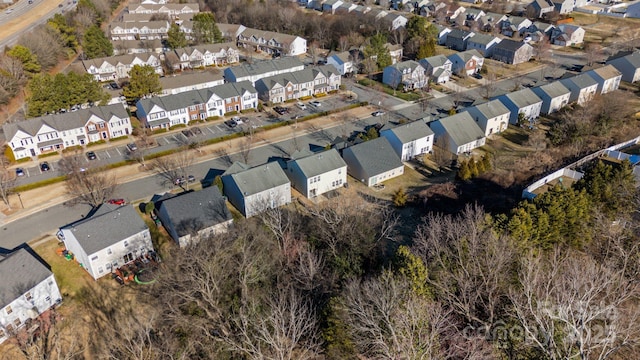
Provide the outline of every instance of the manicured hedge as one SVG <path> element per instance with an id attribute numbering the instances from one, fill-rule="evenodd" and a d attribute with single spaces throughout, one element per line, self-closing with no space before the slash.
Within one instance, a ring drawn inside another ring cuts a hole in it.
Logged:
<path id="1" fill-rule="evenodd" d="M 44 154 L 42 154 L 38 155 L 38 159 L 46 158 L 54 156 L 60 154 L 56 151 L 53 152 Z"/>
<path id="2" fill-rule="evenodd" d="M 98 141 L 89 143 L 88 145 L 87 143 L 87 147 L 92 147 L 98 145 L 104 144 L 107 142 L 104 140 L 100 140 Z"/>

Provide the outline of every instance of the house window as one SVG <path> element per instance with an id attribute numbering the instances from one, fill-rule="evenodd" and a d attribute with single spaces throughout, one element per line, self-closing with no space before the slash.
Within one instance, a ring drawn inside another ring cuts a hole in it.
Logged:
<path id="1" fill-rule="evenodd" d="M 6 314 L 8 315 L 12 313 L 13 312 L 11 306 L 7 306 L 5 309 Z"/>
<path id="2" fill-rule="evenodd" d="M 98 256 L 97 255 L 93 257 L 92 256 L 91 261 L 94 261 L 98 259 Z"/>
<path id="3" fill-rule="evenodd" d="M 13 326 L 11 324 L 7 324 L 5 327 L 7 330 L 8 331 L 11 333 L 13 330 Z"/>
<path id="4" fill-rule="evenodd" d="M 27 301 L 31 301 L 32 300 L 32 296 L 30 292 L 27 292 L 25 295 L 25 297 Z"/>
<path id="5" fill-rule="evenodd" d="M 19 327 L 22 323 L 20 319 L 18 318 L 17 317 L 14 321 L 14 325 L 17 327 Z"/>
<path id="6" fill-rule="evenodd" d="M 124 242 L 124 247 L 128 247 L 128 242 L 126 239 Z"/>
<path id="7" fill-rule="evenodd" d="M 101 274 L 104 272 L 103 268 L 102 267 L 98 267 L 98 273 Z"/>
<path id="8" fill-rule="evenodd" d="M 107 254 L 110 255 L 112 254 L 112 252 L 111 248 L 108 248 L 107 250 Z"/>
<path id="9" fill-rule="evenodd" d="M 46 302 L 49 302 L 51 300 L 50 296 L 48 296 L 45 298 Z"/>

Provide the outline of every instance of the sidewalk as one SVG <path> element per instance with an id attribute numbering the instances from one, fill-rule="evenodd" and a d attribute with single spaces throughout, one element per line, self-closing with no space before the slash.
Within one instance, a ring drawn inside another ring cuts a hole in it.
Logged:
<path id="1" fill-rule="evenodd" d="M 11 209 L 8 209 L 4 203 L 0 203 L 0 225 L 12 222 L 48 208 L 52 206 L 62 204 L 71 198 L 67 195 L 64 182 L 54 184 L 20 193 L 19 197 L 15 195 L 10 196 Z M 297 136 L 314 132 L 321 128 L 330 128 L 341 125 L 335 121 L 338 114 L 342 118 L 359 120 L 370 116 L 372 109 L 368 106 L 353 109 L 340 113 L 310 120 L 295 125 L 285 126 L 254 134 L 255 140 L 253 144 L 254 150 L 259 147 L 282 141 Z M 202 147 L 194 152 L 196 159 L 193 163 L 201 163 L 218 157 L 221 149 L 230 155 L 239 152 L 245 138 L 242 137 Z M 154 172 L 142 167 L 138 163 L 113 169 L 108 171 L 115 173 L 118 183 L 126 183 L 150 176 L 155 176 Z M 139 199 L 131 199 L 134 201 Z"/>

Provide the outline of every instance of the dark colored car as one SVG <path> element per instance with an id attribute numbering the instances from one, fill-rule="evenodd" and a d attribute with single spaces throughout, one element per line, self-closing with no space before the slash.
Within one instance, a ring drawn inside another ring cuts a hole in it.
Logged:
<path id="1" fill-rule="evenodd" d="M 133 152 L 137 150 L 137 145 L 134 143 L 130 143 L 126 145 L 127 149 L 131 152 Z"/>
<path id="2" fill-rule="evenodd" d="M 277 106 L 273 108 L 275 112 L 279 114 L 279 115 L 283 115 L 289 112 L 287 108 L 282 107 L 278 106 Z"/>
<path id="3" fill-rule="evenodd" d="M 24 169 L 20 168 L 16 168 L 16 176 L 20 177 L 25 175 Z"/>
<path id="4" fill-rule="evenodd" d="M 196 135 L 198 135 L 202 134 L 202 130 L 198 127 L 195 127 L 191 129 L 192 133 Z"/>
<path id="5" fill-rule="evenodd" d="M 224 124 L 231 128 L 235 128 L 238 125 L 236 121 L 234 120 L 228 120 L 224 122 Z"/>
<path id="6" fill-rule="evenodd" d="M 40 170 L 43 172 L 49 171 L 50 170 L 50 166 L 49 166 L 48 162 L 44 162 L 40 164 Z"/>
<path id="7" fill-rule="evenodd" d="M 107 201 L 109 204 L 116 205 L 125 205 L 126 203 L 127 202 L 123 199 L 111 199 Z"/>
<path id="8" fill-rule="evenodd" d="M 479 73 L 475 73 L 471 76 L 477 79 L 481 79 L 484 77 Z"/>
<path id="9" fill-rule="evenodd" d="M 189 183 L 192 183 L 196 181 L 196 179 L 194 175 L 188 175 L 188 178 L 187 179 Z"/>
<path id="10" fill-rule="evenodd" d="M 94 151 L 90 151 L 86 153 L 86 155 L 89 161 L 90 160 L 96 160 L 97 158 L 97 156 Z"/>
<path id="11" fill-rule="evenodd" d="M 186 137 L 190 137 L 194 135 L 194 134 L 190 129 L 186 129 L 182 131 L 182 134 Z"/>

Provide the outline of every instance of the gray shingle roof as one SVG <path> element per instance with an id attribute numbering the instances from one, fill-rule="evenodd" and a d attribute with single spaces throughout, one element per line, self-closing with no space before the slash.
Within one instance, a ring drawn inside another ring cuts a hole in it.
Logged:
<path id="1" fill-rule="evenodd" d="M 438 55 L 426 58 L 420 60 L 420 64 L 426 67 L 427 64 L 431 65 L 434 68 L 440 67 L 444 65 L 447 61 L 451 62 L 450 61 L 445 55 Z"/>
<path id="2" fill-rule="evenodd" d="M 496 45 L 495 49 L 502 49 L 511 51 L 515 51 L 519 49 L 521 47 L 528 44 L 525 43 L 521 41 L 517 41 L 509 39 L 503 39 Z"/>
<path id="3" fill-rule="evenodd" d="M 389 129 L 382 131 L 384 132 L 388 131 L 393 133 L 403 144 L 411 142 L 416 140 L 425 138 L 429 136 L 434 135 L 433 131 L 427 126 L 425 122 L 418 120 Z"/>
<path id="4" fill-rule="evenodd" d="M 436 121 L 442 125 L 442 126 L 446 132 L 458 146 L 472 142 L 485 137 L 484 133 L 469 114 L 469 113 L 465 111 Z"/>
<path id="5" fill-rule="evenodd" d="M 337 150 L 331 149 L 326 151 L 305 157 L 293 160 L 300 168 L 303 174 L 308 178 L 319 175 L 347 166 L 347 165 L 339 154 Z"/>
<path id="6" fill-rule="evenodd" d="M 597 85 L 597 81 L 592 78 L 589 74 L 583 73 L 572 77 L 560 80 L 564 85 L 568 86 L 568 84 L 572 84 L 581 89 L 592 87 Z"/>
<path id="7" fill-rule="evenodd" d="M 246 169 L 243 170 L 241 166 L 234 168 L 232 165 L 222 176 L 230 176 L 236 184 L 244 196 L 249 196 L 290 183 L 290 182 L 286 175 L 278 163 L 279 162 L 269 162 L 269 163 Z"/>
<path id="8" fill-rule="evenodd" d="M 612 79 L 618 77 L 622 75 L 613 65 L 605 65 L 605 66 L 591 70 L 586 73 L 593 73 L 597 74 L 600 78 L 605 79 Z"/>
<path id="9" fill-rule="evenodd" d="M 456 38 L 463 39 L 468 37 L 469 36 L 474 34 L 473 32 L 457 29 L 453 29 L 447 36 L 447 38 Z"/>
<path id="10" fill-rule="evenodd" d="M 211 186 L 198 191 L 185 192 L 164 200 L 159 204 L 159 209 L 165 209 L 173 226 L 180 237 L 190 234 L 190 228 L 179 225 L 183 223 L 196 223 L 204 228 L 211 227 L 228 221 L 232 219 L 232 215 L 226 205 L 225 200 L 216 186 Z"/>
<path id="11" fill-rule="evenodd" d="M 478 44 L 485 45 L 485 46 L 496 39 L 496 37 L 492 35 L 486 34 L 477 34 L 468 40 L 470 43 L 474 43 Z"/>
<path id="12" fill-rule="evenodd" d="M 175 76 L 165 76 L 160 78 L 160 82 L 163 90 L 167 90 L 177 88 L 198 84 L 214 81 L 223 81 L 223 77 L 221 72 L 203 71 L 199 71 L 201 72 L 186 73 Z"/>
<path id="13" fill-rule="evenodd" d="M 371 176 L 389 171 L 403 166 L 401 160 L 396 153 L 387 139 L 383 137 L 373 139 L 350 147 L 344 150 L 351 152 L 364 171 Z"/>
<path id="14" fill-rule="evenodd" d="M 241 65 L 235 66 L 225 69 L 225 74 L 229 73 L 233 74 L 236 79 L 264 74 L 274 71 L 280 71 L 302 66 L 305 66 L 297 57 L 283 57 L 278 59 L 261 61 L 257 61 L 250 64 L 246 63 Z"/>
<path id="15" fill-rule="evenodd" d="M 622 58 L 625 60 L 635 68 L 640 68 L 640 51 L 637 51 L 637 50 L 625 55 L 621 56 L 617 54 L 612 57 L 607 60 L 610 61 L 616 60 Z"/>
<path id="16" fill-rule="evenodd" d="M 85 252 L 89 255 L 115 244 L 129 237 L 148 229 L 147 225 L 131 205 L 126 205 L 117 207 L 109 204 L 101 204 L 94 212 L 89 214 L 83 219 L 62 227 L 71 231 Z"/>
<path id="17" fill-rule="evenodd" d="M 421 66 L 418 62 L 411 60 L 407 60 L 409 61 L 403 61 L 389 66 L 390 68 L 394 68 L 398 70 L 402 73 L 405 69 L 408 69 L 413 72 L 416 68 L 421 67 Z"/>
<path id="18" fill-rule="evenodd" d="M 263 78 L 257 81 L 256 82 L 256 88 L 270 90 L 277 84 L 284 86 L 289 83 L 296 84 L 308 83 L 316 79 L 321 72 L 326 77 L 332 76 L 330 74 L 339 74 L 336 68 L 332 65 L 325 65 L 312 68 L 308 67 L 302 70 L 288 73 L 281 74 Z"/>
<path id="19" fill-rule="evenodd" d="M 512 101 L 518 108 L 522 108 L 533 105 L 542 101 L 531 89 L 527 88 L 510 93 L 503 95 Z"/>
<path id="20" fill-rule="evenodd" d="M 90 117 L 94 115 L 105 121 L 109 121 L 113 115 L 119 118 L 130 118 L 123 104 L 112 104 L 112 105 L 92 107 L 87 109 L 81 109 L 77 111 L 60 114 L 51 115 L 47 115 L 18 122 L 5 124 L 3 128 L 6 139 L 11 140 L 19 130 L 33 136 L 38 132 L 42 125 L 46 125 L 60 131 L 70 130 L 82 127 L 86 124 Z"/>
<path id="21" fill-rule="evenodd" d="M 22 295 L 53 274 L 47 265 L 44 264 L 27 250 L 23 248 L 13 252 L 5 258 L 0 257 L 0 308 L 3 308 Z"/>
<path id="22" fill-rule="evenodd" d="M 560 81 L 555 81 L 550 83 L 543 85 L 533 89 L 534 92 L 538 94 L 540 91 L 542 92 L 551 98 L 559 97 L 570 93 L 570 90 L 565 87 Z"/>
<path id="23" fill-rule="evenodd" d="M 509 109 L 505 107 L 501 101 L 497 100 L 494 100 L 481 104 L 475 106 L 476 109 L 488 119 L 490 119 L 506 114 L 510 113 Z"/>
<path id="24" fill-rule="evenodd" d="M 99 69 L 105 62 L 115 67 L 119 63 L 127 65 L 132 64 L 136 57 L 145 63 L 148 63 L 151 57 L 158 59 L 159 55 L 152 53 L 138 53 L 136 54 L 128 54 L 85 60 L 81 60 L 85 70 L 89 69 L 92 65 Z"/>

